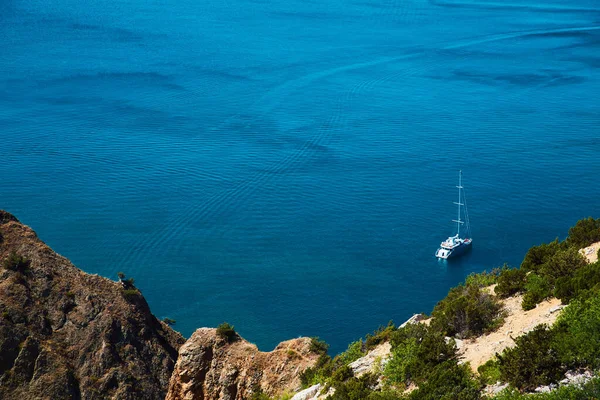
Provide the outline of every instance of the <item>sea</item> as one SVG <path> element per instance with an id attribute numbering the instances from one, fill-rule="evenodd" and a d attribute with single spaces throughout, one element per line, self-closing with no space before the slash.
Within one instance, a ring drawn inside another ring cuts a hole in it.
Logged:
<path id="1" fill-rule="evenodd" d="M 429 313 L 447 291 L 472 273 L 507 265 L 518 266 L 529 247 L 567 236 L 569 227 L 587 216 L 600 217 L 600 5 L 597 0 L 202 0 L 55 0 L 4 0 L 0 2 L 0 206 L 34 229 L 47 244 L 85 271 L 116 280 L 119 271 L 134 279 L 157 317 L 176 319 L 175 328 L 188 338 L 198 328 L 230 322 L 242 336 L 266 352 L 290 337 L 316 336 L 330 343 L 332 355 L 391 320 L 399 324 L 417 312 Z M 473 241 L 472 251 L 457 260 L 439 261 L 433 256 L 440 242 L 455 232 L 458 171 L 462 171 Z"/>

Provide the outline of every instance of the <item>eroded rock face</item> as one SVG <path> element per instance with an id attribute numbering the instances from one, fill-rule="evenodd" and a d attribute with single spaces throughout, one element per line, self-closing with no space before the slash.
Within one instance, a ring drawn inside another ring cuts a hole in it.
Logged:
<path id="1" fill-rule="evenodd" d="M 276 396 L 286 392 L 293 392 L 300 388 L 299 374 L 307 368 L 315 365 L 319 355 L 310 351 L 310 338 L 301 338 L 282 342 L 271 352 L 260 352 L 257 347 L 241 338 L 230 343 L 217 335 L 216 329 L 202 328 L 197 330 L 187 342 L 179 349 L 179 357 L 169 385 L 166 400 L 200 399 L 239 400 L 248 399 L 259 390 L 270 396 Z"/>
<path id="2" fill-rule="evenodd" d="M 13 252 L 30 259 L 27 267 L 14 270 L 0 267 L 0 398 L 29 399 L 163 399 L 175 364 L 178 349 L 184 341 L 182 337 L 152 315 L 144 298 L 138 293 L 127 297 L 121 284 L 98 276 L 84 273 L 40 241 L 31 229 L 21 224 L 10 214 L 0 210 L 0 263 Z"/>

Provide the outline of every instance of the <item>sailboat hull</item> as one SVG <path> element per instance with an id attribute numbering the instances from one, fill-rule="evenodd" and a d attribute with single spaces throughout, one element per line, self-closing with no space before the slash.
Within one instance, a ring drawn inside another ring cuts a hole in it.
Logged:
<path id="1" fill-rule="evenodd" d="M 443 247 L 439 248 L 436 253 L 436 257 L 443 259 L 447 259 L 456 257 L 461 255 L 471 249 L 472 245 L 472 239 L 467 239 L 457 246 L 451 249 L 447 249 Z"/>

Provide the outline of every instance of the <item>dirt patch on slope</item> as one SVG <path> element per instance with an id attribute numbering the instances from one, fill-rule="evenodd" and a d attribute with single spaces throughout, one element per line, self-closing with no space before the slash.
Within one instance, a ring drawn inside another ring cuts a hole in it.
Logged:
<path id="1" fill-rule="evenodd" d="M 521 306 L 523 295 L 517 295 L 506 299 L 503 302 L 507 315 L 505 319 L 505 323 L 495 332 L 472 339 L 461 341 L 457 341 L 460 357 L 463 362 L 469 362 L 473 370 L 476 371 L 478 367 L 508 347 L 512 347 L 516 344 L 513 339 L 526 333 L 534 329 L 537 325 L 542 324 L 552 325 L 556 320 L 562 307 L 562 302 L 558 299 L 554 298 L 541 302 L 535 309 L 524 311 Z"/>

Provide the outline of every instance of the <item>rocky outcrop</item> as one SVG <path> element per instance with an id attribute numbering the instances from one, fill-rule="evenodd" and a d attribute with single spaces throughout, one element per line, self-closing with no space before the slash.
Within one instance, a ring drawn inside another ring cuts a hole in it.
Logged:
<path id="1" fill-rule="evenodd" d="M 299 374 L 315 364 L 319 355 L 311 351 L 311 341 L 308 337 L 281 342 L 272 352 L 260 352 L 256 346 L 239 337 L 231 342 L 217 334 L 216 329 L 202 328 L 197 330 L 187 342 L 180 348 L 178 361 L 168 387 L 167 400 L 198 399 L 241 400 L 250 398 L 253 394 L 261 392 L 270 396 L 276 396 L 286 392 L 297 391 L 300 387 Z"/>
<path id="2" fill-rule="evenodd" d="M 133 288 L 126 291 L 120 283 L 82 272 L 39 240 L 34 232 L 8 213 L 0 210 L 0 348 L 0 398 L 13 399 L 163 399 L 175 364 L 178 349 L 185 340 L 180 335 L 154 317 L 141 293 Z M 26 257 L 28 261 L 12 264 L 6 261 L 12 255 Z"/>
<path id="3" fill-rule="evenodd" d="M 385 342 L 377 346 L 362 357 L 349 364 L 349 366 L 352 370 L 355 377 L 360 377 L 367 373 L 381 372 L 385 365 L 389 359 L 391 350 L 391 345 L 389 342 Z"/>

